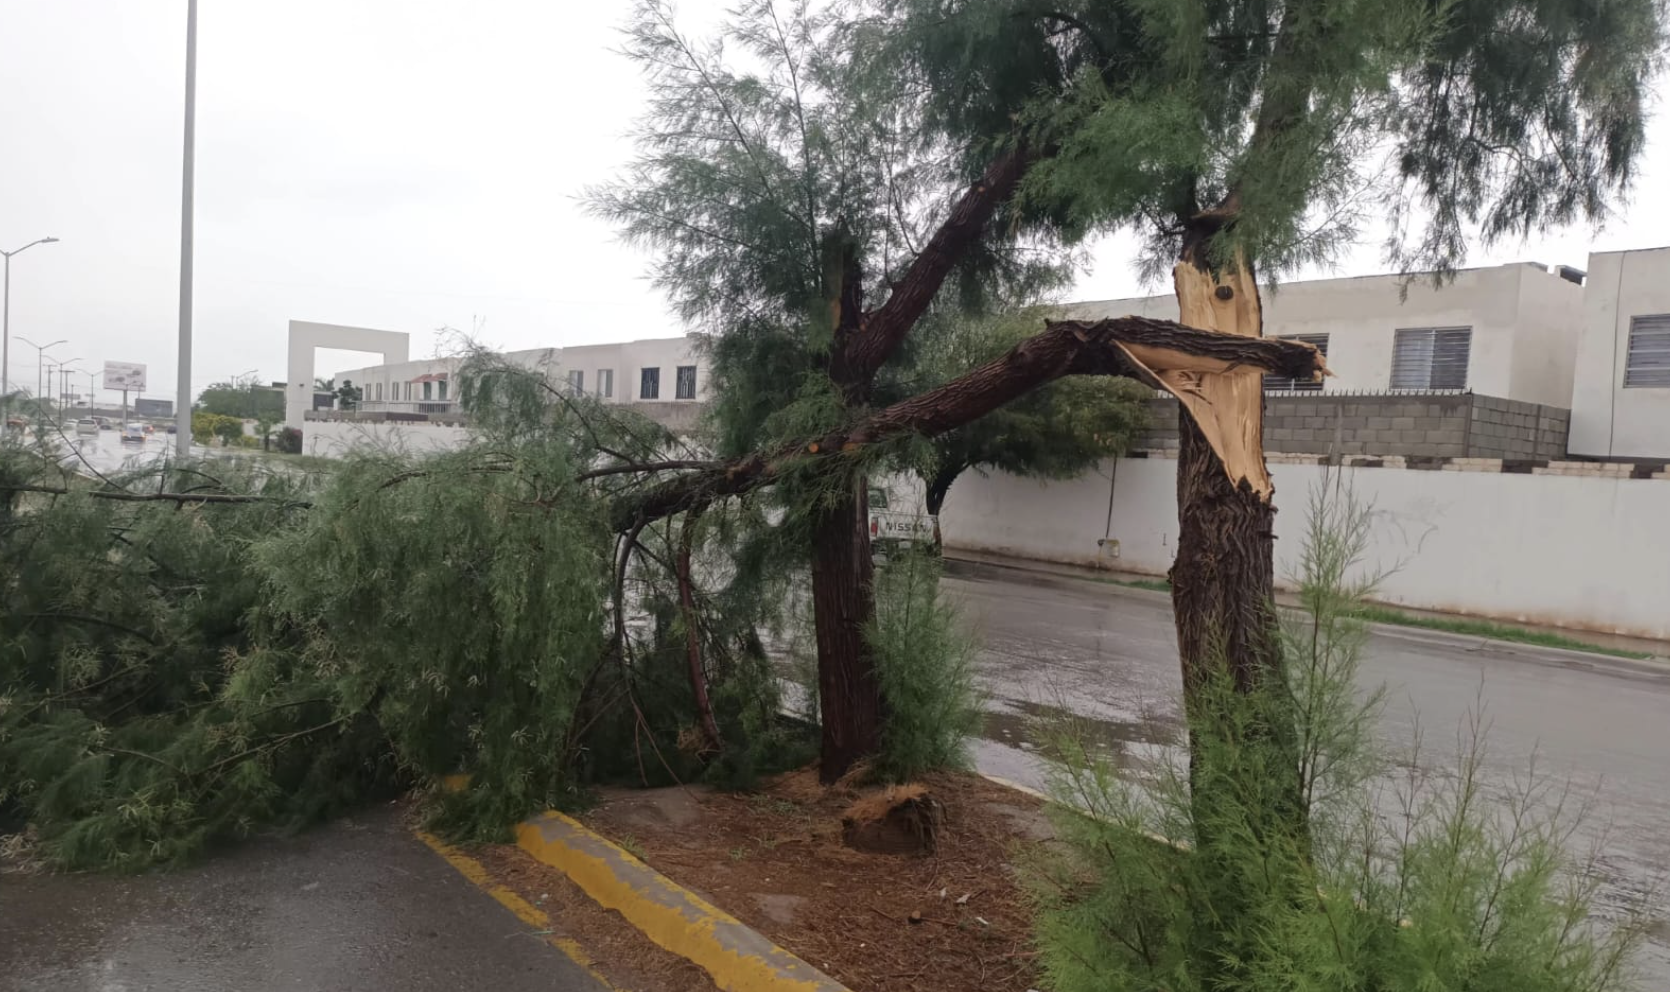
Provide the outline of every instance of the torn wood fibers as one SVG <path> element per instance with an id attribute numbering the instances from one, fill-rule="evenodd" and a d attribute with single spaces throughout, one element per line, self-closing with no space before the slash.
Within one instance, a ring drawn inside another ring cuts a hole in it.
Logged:
<path id="1" fill-rule="evenodd" d="M 1243 481 L 1266 503 L 1274 491 L 1262 451 L 1262 370 L 1221 360 L 1192 355 L 1175 349 L 1118 343 L 1132 362 L 1144 369 L 1183 404 L 1222 463 L 1232 485 L 1238 489 Z M 1235 271 L 1218 274 L 1185 260 L 1174 266 L 1175 287 L 1180 309 L 1179 323 L 1192 328 L 1255 338 L 1262 336 L 1260 295 L 1251 268 L 1239 260 Z M 1330 374 L 1318 360 L 1321 376 Z"/>

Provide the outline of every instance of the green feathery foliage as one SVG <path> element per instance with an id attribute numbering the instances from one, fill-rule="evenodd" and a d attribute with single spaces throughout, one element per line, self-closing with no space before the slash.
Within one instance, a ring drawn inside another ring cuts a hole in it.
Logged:
<path id="1" fill-rule="evenodd" d="M 693 453 L 652 422 L 567 396 L 540 376 L 478 354 L 460 370 L 479 437 L 462 449 L 438 454 L 359 453 L 323 473 L 297 471 L 290 462 L 170 466 L 140 475 L 90 480 L 59 470 L 45 449 L 0 449 L 0 590 L 0 822 L 31 827 L 45 858 L 65 866 L 130 868 L 177 860 L 263 825 L 297 826 L 382 790 L 468 774 L 465 790 L 430 789 L 437 827 L 458 838 L 495 837 L 532 810 L 571 803 L 595 780 L 743 782 L 806 757 L 806 741 L 781 726 L 779 690 L 763 646 L 789 583 L 761 501 L 746 501 L 639 529 L 627 549 L 607 523 L 611 501 L 649 475 L 631 465 Z M 718 748 L 698 739 L 697 685 L 706 697 Z M 693 567 L 683 573 L 670 563 L 687 547 Z"/>
<path id="2" fill-rule="evenodd" d="M 939 582 L 943 566 L 936 555 L 908 550 L 879 565 L 876 575 L 877 614 L 866 633 L 876 653 L 883 695 L 891 716 L 884 730 L 882 751 L 875 757 L 873 772 L 886 781 L 904 781 L 935 769 L 964 768 L 968 763 L 967 740 L 980 729 L 983 695 L 976 684 L 975 663 L 977 644 L 966 619 L 943 595 Z"/>
<path id="3" fill-rule="evenodd" d="M 1642 144 L 1647 88 L 1662 59 L 1663 11 L 1657 0 L 1444 0 L 1233 2 L 1229 0 L 1094 0 L 1041 4 L 1028 0 L 880 0 L 869 30 L 877 49 L 866 57 L 890 70 L 865 77 L 923 96 L 925 140 L 972 148 L 1019 136 L 1037 150 L 1022 209 L 1056 220 L 1068 239 L 1105 229 L 1132 229 L 1147 241 L 1143 268 L 1155 275 L 1176 261 L 1186 221 L 1228 203 L 1236 218 L 1212 246 L 1222 260 L 1241 247 L 1270 275 L 1332 257 L 1355 237 L 1365 216 L 1386 215 L 1395 220 L 1387 256 L 1405 271 L 1450 272 L 1464 260 L 1469 239 L 1488 241 L 1578 221 L 1600 222 L 1611 199 L 1626 189 Z"/>
<path id="4" fill-rule="evenodd" d="M 1633 922 L 1602 930 L 1591 919 L 1597 867 L 1570 849 L 1572 818 L 1558 791 L 1532 776 L 1502 797 L 1484 786 L 1479 728 L 1463 732 L 1456 766 L 1429 772 L 1420 753 L 1392 760 L 1372 740 L 1381 693 L 1358 694 L 1355 684 L 1367 632 L 1352 613 L 1375 581 L 1363 566 L 1370 513 L 1347 492 L 1321 490 L 1313 496 L 1312 522 L 1299 578 L 1304 607 L 1284 616 L 1282 637 L 1291 683 L 1242 693 L 1226 682 L 1203 686 L 1214 719 L 1191 722 L 1191 759 L 1161 766 L 1144 782 L 1132 782 L 1068 731 L 1057 742 L 1065 759 L 1053 782 L 1063 846 L 1036 859 L 1031 878 L 1039 909 L 1039 939 L 1051 987 L 1066 992 L 1114 988 L 1198 992 L 1272 992 L 1295 989 L 1353 989 L 1410 992 L 1442 988 L 1591 992 L 1629 988 L 1629 954 L 1642 934 Z M 1284 718 L 1294 730 L 1310 826 L 1304 842 L 1285 823 L 1272 823 L 1294 748 L 1266 740 L 1263 729 Z"/>

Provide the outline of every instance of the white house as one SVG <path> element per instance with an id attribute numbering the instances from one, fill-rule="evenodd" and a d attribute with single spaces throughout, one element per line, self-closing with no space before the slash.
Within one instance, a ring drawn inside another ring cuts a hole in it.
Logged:
<path id="1" fill-rule="evenodd" d="M 1609 459 L 1670 459 L 1670 247 L 1591 254 L 1572 398 L 1569 449 L 1573 455 Z"/>
<path id="2" fill-rule="evenodd" d="M 1484 395 L 1566 408 L 1571 402 L 1571 385 L 1584 309 L 1583 273 L 1567 268 L 1553 270 L 1534 262 L 1458 271 L 1453 282 L 1436 288 L 1427 279 L 1406 283 L 1395 275 L 1310 280 L 1285 284 L 1263 292 L 1265 335 L 1306 339 L 1323 350 L 1335 375 L 1321 384 L 1267 381 L 1267 388 L 1328 391 L 1469 390 Z M 1070 313 L 1085 320 L 1127 314 L 1176 320 L 1176 298 L 1168 295 L 1070 304 Z"/>
<path id="3" fill-rule="evenodd" d="M 695 404 L 707 397 L 706 365 L 689 336 L 592 345 L 535 349 L 505 353 L 504 358 L 517 365 L 540 372 L 552 381 L 566 384 L 571 390 L 614 403 L 654 403 Z M 360 411 L 367 413 L 446 415 L 458 413 L 457 373 L 464 360 L 458 356 L 379 365 L 341 372 L 337 379 L 361 388 Z"/>

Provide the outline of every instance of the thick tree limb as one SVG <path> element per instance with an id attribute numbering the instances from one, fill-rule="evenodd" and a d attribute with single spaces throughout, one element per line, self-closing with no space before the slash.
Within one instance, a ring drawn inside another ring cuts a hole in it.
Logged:
<path id="1" fill-rule="evenodd" d="M 1121 375 L 1158 385 L 1154 375 L 1185 368 L 1255 377 L 1267 372 L 1307 380 L 1327 373 L 1317 349 L 1303 342 L 1252 338 L 1188 328 L 1174 322 L 1134 316 L 1092 321 L 1050 321 L 1045 331 L 1017 345 L 1011 352 L 942 386 L 887 407 L 855 425 L 806 444 L 748 457 L 708 470 L 687 474 L 615 503 L 611 523 L 622 532 L 636 523 L 706 506 L 719 499 L 743 494 L 768 483 L 808 458 L 825 458 L 912 432 L 929 438 L 974 420 L 1041 385 L 1067 375 Z"/>
<path id="2" fill-rule="evenodd" d="M 997 208 L 1013 194 L 1034 158 L 1024 146 L 1018 146 L 1000 155 L 964 194 L 902 276 L 883 305 L 865 317 L 862 332 L 847 345 L 847 360 L 865 381 L 882 367 L 922 316 L 956 264 L 978 240 Z"/>

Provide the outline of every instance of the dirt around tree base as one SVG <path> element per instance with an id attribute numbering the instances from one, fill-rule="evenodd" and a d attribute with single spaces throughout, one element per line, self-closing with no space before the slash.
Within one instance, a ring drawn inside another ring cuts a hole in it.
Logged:
<path id="1" fill-rule="evenodd" d="M 680 788 L 611 793 L 583 820 L 674 880 L 698 893 L 857 992 L 951 992 L 1034 989 L 1038 985 L 1029 906 L 1013 867 L 1020 850 L 1050 837 L 1040 800 L 973 775 L 933 775 L 882 800 L 873 791 L 820 786 L 812 769 L 786 775 L 753 795 Z M 931 840 L 911 854 L 869 853 L 848 846 L 855 827 L 852 811 L 883 812 L 869 821 L 886 822 L 886 810 L 906 809 L 907 822 L 914 825 L 925 800 L 936 805 Z"/>

